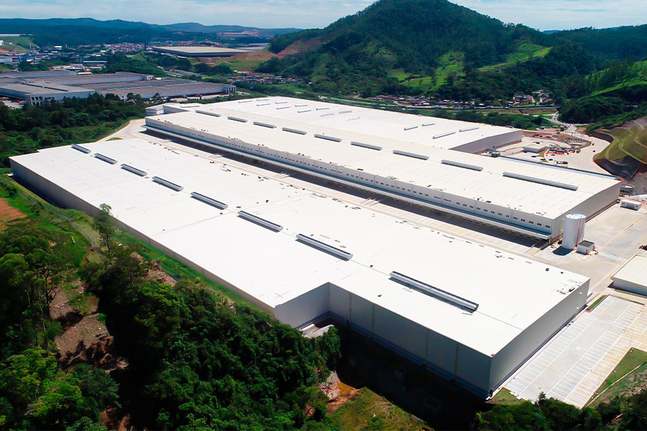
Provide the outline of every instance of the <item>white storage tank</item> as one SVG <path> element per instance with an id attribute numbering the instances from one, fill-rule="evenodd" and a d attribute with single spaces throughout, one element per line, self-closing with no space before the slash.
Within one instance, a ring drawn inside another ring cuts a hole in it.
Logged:
<path id="1" fill-rule="evenodd" d="M 582 214 L 569 214 L 565 216 L 564 225 L 562 245 L 562 248 L 569 250 L 574 250 L 583 239 L 586 219 L 586 216 Z"/>

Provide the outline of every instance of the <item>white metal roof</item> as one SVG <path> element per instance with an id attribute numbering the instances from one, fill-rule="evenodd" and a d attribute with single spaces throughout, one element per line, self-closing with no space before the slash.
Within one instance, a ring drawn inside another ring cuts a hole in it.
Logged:
<path id="1" fill-rule="evenodd" d="M 208 153 L 201 157 L 137 139 L 83 144 L 87 148 L 117 160 L 117 164 L 109 164 L 69 147 L 52 148 L 12 159 L 96 207 L 103 203 L 109 204 L 118 219 L 162 245 L 232 284 L 271 307 L 275 307 L 329 282 L 485 354 L 494 354 L 570 294 L 569 290 L 585 283 L 588 278 L 535 261 L 419 226 L 361 206 L 351 205 L 339 199 L 282 183 L 275 173 L 252 165 L 244 170 L 227 164 L 227 159 L 214 157 Z M 472 313 L 401 285 L 388 277 L 394 270 L 479 304 L 478 310 Z M 296 241 L 297 234 L 303 234 L 353 254 L 352 260 L 343 260 Z M 274 232 L 238 217 L 240 209 L 283 226 L 282 232 Z M 193 190 L 229 205 L 225 211 L 215 208 L 189 197 Z M 183 186 L 183 191 L 177 192 L 150 181 L 153 175 Z M 143 178 L 119 167 L 123 163 L 145 171 L 149 175 Z"/>
<path id="2" fill-rule="evenodd" d="M 633 285 L 647 290 L 647 256 L 641 255 L 636 255 L 628 261 L 612 278 L 613 280 L 621 283 Z"/>
<path id="3" fill-rule="evenodd" d="M 154 120 L 163 121 L 219 136 L 237 138 L 245 142 L 288 152 L 382 176 L 392 176 L 408 182 L 472 199 L 487 201 L 499 206 L 553 218 L 559 217 L 592 196 L 618 183 L 611 177 L 513 160 L 485 157 L 447 149 L 466 144 L 474 140 L 508 134 L 512 131 L 506 128 L 482 125 L 476 130 L 458 131 L 473 128 L 475 124 L 464 122 L 294 99 L 272 98 L 214 103 L 200 107 L 197 111 L 211 111 L 222 115 L 217 117 L 190 111 L 150 118 Z M 576 186 L 576 191 L 502 177 L 505 171 Z M 443 160 L 478 166 L 480 171 L 443 164 Z M 426 160 L 394 154 L 394 150 L 423 155 Z M 379 151 L 351 145 L 351 141 L 382 147 Z M 315 134 L 338 138 L 340 143 L 317 138 Z M 305 132 L 304 135 L 283 131 L 283 127 Z M 405 126 L 416 124 L 420 127 L 405 132 Z M 432 137 L 455 131 L 455 134 L 437 139 Z M 226 117 L 244 118 L 248 122 L 232 121 Z M 277 128 L 260 127 L 253 122 L 273 125 Z"/>

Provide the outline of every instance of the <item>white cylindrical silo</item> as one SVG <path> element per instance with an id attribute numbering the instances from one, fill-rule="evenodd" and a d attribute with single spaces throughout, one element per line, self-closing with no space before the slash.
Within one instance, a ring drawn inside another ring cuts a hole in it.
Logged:
<path id="1" fill-rule="evenodd" d="M 569 250 L 574 250 L 583 239 L 586 219 L 586 216 L 582 214 L 569 214 L 565 216 L 564 224 L 562 246 L 562 248 Z"/>

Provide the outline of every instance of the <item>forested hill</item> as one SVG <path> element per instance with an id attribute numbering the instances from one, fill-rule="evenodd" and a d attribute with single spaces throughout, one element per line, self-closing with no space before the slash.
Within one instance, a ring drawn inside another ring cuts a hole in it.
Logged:
<path id="1" fill-rule="evenodd" d="M 260 65 L 258 72 L 278 73 L 303 78 L 316 93 L 339 94 L 360 94 L 365 97 L 377 94 L 398 94 L 423 95 L 438 99 L 473 100 L 494 105 L 511 98 L 516 93 L 529 93 L 539 90 L 547 91 L 557 104 L 588 94 L 585 83 L 587 75 L 608 68 L 618 61 L 637 61 L 647 57 L 647 25 L 603 30 L 586 29 L 545 33 L 520 25 L 507 24 L 445 0 L 379 0 L 361 12 L 341 19 L 321 30 L 310 30 L 274 37 L 269 49 L 279 55 Z"/>
<path id="2" fill-rule="evenodd" d="M 271 51 L 279 52 L 296 40 L 319 38 L 323 42 L 320 53 L 342 58 L 348 61 L 361 61 L 368 57 L 376 58 L 388 67 L 403 68 L 409 71 L 420 71 L 425 68 L 437 66 L 439 57 L 451 51 L 464 52 L 466 63 L 474 67 L 479 67 L 505 61 L 507 55 L 517 50 L 520 41 L 524 40 L 540 45 L 551 44 L 552 37 L 522 25 L 507 25 L 498 20 L 487 17 L 464 7 L 453 4 L 446 0 L 380 0 L 359 13 L 341 19 L 320 31 L 307 31 L 276 37 L 271 44 Z"/>
<path id="3" fill-rule="evenodd" d="M 445 0 L 380 0 L 359 13 L 341 19 L 322 30 L 311 30 L 274 37 L 269 50 L 283 53 L 260 67 L 259 72 L 281 73 L 297 76 L 312 82 L 314 91 L 326 93 L 345 93 L 360 92 L 364 94 L 385 93 L 421 92 L 416 88 L 405 88 L 401 83 L 405 78 L 415 76 L 433 80 L 431 87 L 436 90 L 447 81 L 454 81 L 469 71 L 492 65 L 512 64 L 547 55 L 558 39 L 522 25 L 510 25 Z"/>
<path id="4" fill-rule="evenodd" d="M 647 25 L 632 26 L 604 29 L 599 29 L 587 28 L 553 33 L 554 36 L 563 40 L 568 40 L 573 42 L 587 51 L 598 59 L 603 61 L 610 60 L 639 60 L 647 57 Z"/>

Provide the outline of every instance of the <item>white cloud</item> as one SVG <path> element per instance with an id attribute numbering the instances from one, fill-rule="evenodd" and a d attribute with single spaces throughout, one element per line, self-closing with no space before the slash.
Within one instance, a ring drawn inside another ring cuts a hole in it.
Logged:
<path id="1" fill-rule="evenodd" d="M 506 22 L 520 23 L 543 30 L 556 29 L 569 29 L 587 27 L 606 28 L 627 25 L 637 25 L 647 23 L 647 16 L 644 12 L 646 3 L 644 0 L 487 0 L 450 0 L 453 2 Z"/>

